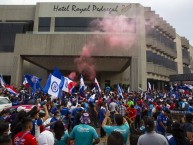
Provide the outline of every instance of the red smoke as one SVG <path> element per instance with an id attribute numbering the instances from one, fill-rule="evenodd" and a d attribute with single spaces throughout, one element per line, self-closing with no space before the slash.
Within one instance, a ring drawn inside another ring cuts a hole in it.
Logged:
<path id="1" fill-rule="evenodd" d="M 102 19 L 104 20 L 100 21 L 100 29 L 103 29 L 101 30 L 107 33 L 111 33 L 103 37 L 103 38 L 105 41 L 109 46 L 109 48 L 116 48 L 120 49 L 120 47 L 123 48 L 130 48 L 131 46 L 134 42 L 134 37 L 130 35 L 127 34 L 134 32 L 135 32 L 135 21 L 131 20 L 129 20 L 126 16 L 120 15 L 122 16 L 115 16 L 117 17 Z"/>
<path id="2" fill-rule="evenodd" d="M 95 69 L 94 62 L 91 56 L 92 52 L 93 52 L 95 47 L 91 45 L 85 45 L 83 48 L 82 52 L 79 58 L 77 58 L 74 60 L 77 65 L 78 71 L 82 74 L 86 76 L 91 80 L 93 80 L 95 78 L 96 74 Z"/>
<path id="3" fill-rule="evenodd" d="M 109 49 L 110 52 L 112 48 L 114 49 L 118 49 L 129 48 L 133 45 L 135 38 L 132 36 L 135 36 L 130 34 L 135 33 L 135 23 L 136 22 L 131 19 L 129 19 L 125 16 L 117 16 L 115 17 L 110 17 L 101 19 L 97 19 L 91 22 L 90 27 L 91 25 L 91 30 L 96 32 L 100 32 L 100 34 L 96 34 L 92 37 L 90 39 L 85 45 L 82 50 L 80 57 L 75 59 L 75 63 L 77 64 L 78 71 L 82 74 L 88 76 L 90 80 L 94 79 L 96 75 L 95 69 L 94 60 L 91 56 L 96 55 L 100 48 L 101 49 Z M 105 44 L 105 48 L 103 48 L 104 46 L 99 47 L 102 42 L 106 43 Z"/>

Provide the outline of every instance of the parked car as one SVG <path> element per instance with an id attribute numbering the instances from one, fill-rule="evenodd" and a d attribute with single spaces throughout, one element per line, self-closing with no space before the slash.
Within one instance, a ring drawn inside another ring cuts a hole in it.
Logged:
<path id="1" fill-rule="evenodd" d="M 13 106 L 6 109 L 4 110 L 9 110 L 9 113 L 12 114 L 13 114 L 20 111 L 21 110 L 25 110 L 23 111 L 30 112 L 28 111 L 32 110 L 32 108 L 36 105 L 16 105 L 18 106 Z M 43 111 L 41 107 L 40 106 L 38 109 L 40 112 L 41 114 Z"/>
<path id="2" fill-rule="evenodd" d="M 4 109 L 12 107 L 12 103 L 9 99 L 8 97 L 0 96 L 0 112 Z"/>

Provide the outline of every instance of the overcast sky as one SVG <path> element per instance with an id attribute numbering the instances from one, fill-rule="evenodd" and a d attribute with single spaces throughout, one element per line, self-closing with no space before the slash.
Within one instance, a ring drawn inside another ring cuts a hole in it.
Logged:
<path id="1" fill-rule="evenodd" d="M 21 4 L 25 5 L 36 4 L 36 2 L 103 2 L 130 3 L 140 3 L 144 6 L 151 7 L 152 9 L 153 10 L 162 17 L 168 22 L 175 28 L 176 28 L 176 32 L 181 36 L 185 36 L 190 42 L 191 45 L 193 45 L 193 0 L 75 0 L 49 0 L 0 0 L 0 5 L 21 5 Z"/>

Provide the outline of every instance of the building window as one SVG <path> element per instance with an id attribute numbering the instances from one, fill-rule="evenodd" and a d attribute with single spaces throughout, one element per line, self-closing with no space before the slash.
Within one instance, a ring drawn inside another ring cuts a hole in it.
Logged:
<path id="1" fill-rule="evenodd" d="M 55 31 L 58 32 L 80 32 L 97 31 L 103 32 L 105 31 L 101 28 L 99 26 L 100 21 L 102 21 L 102 18 L 84 17 L 56 17 L 55 20 Z M 127 32 L 134 33 L 136 32 L 136 23 L 135 19 L 131 18 L 127 18 L 127 22 L 129 26 Z M 109 17 L 108 19 L 110 19 Z"/>
<path id="2" fill-rule="evenodd" d="M 90 31 L 89 28 L 90 23 L 96 18 L 82 17 L 65 17 L 67 18 L 61 17 L 56 17 L 55 20 L 55 30 L 56 32 L 65 31 Z"/>
<path id="3" fill-rule="evenodd" d="M 27 23 L 29 22 L 18 23 L 20 22 L 16 23 L 12 22 L 13 23 L 9 22 L 6 22 L 8 23 L 0 23 L 0 52 L 13 52 L 14 50 L 15 38 L 16 34 L 22 33 L 26 33 L 26 31 L 31 31 L 31 27 L 29 27 L 33 24 L 31 22 Z"/>
<path id="4" fill-rule="evenodd" d="M 50 30 L 51 18 L 49 17 L 40 17 L 39 20 L 38 31 L 41 32 L 49 32 Z"/>

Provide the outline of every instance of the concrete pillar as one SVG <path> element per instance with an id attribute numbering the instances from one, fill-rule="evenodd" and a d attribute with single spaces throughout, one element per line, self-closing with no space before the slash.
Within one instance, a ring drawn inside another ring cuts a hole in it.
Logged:
<path id="1" fill-rule="evenodd" d="M 138 64 L 138 58 L 133 57 L 135 58 L 133 58 L 132 56 L 131 61 L 131 67 L 130 71 L 131 77 L 130 76 L 131 80 L 131 90 L 134 91 L 138 91 L 138 89 L 139 83 L 138 85 L 139 79 Z"/>
<path id="2" fill-rule="evenodd" d="M 23 60 L 21 56 L 19 55 L 15 55 L 13 59 L 12 71 L 11 80 L 11 84 L 15 84 L 13 85 L 18 86 L 20 85 L 22 81 L 23 74 L 22 70 L 23 72 Z"/>
<path id="3" fill-rule="evenodd" d="M 54 32 L 55 26 L 55 17 L 51 17 L 50 32 Z"/>
<path id="4" fill-rule="evenodd" d="M 37 4 L 36 7 L 34 21 L 34 25 L 33 32 L 38 32 L 39 18 L 39 10 L 40 4 Z"/>

